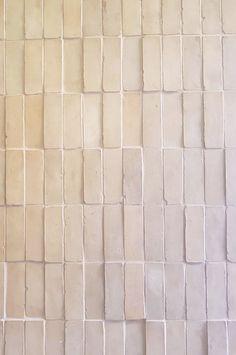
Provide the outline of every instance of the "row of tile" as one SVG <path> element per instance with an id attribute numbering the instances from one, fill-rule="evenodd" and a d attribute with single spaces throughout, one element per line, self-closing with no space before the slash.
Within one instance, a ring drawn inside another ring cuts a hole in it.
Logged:
<path id="1" fill-rule="evenodd" d="M 186 262 L 226 261 L 236 262 L 236 243 L 235 238 L 236 222 L 236 207 L 228 207 L 226 211 L 224 207 L 199 207 L 167 206 L 163 208 L 157 205 L 135 206 L 108 205 L 103 207 L 99 205 L 88 205 L 84 206 L 72 205 L 63 207 L 48 207 L 36 206 L 0 208 L 0 220 L 1 224 L 0 239 L 0 261 L 21 261 L 26 260 L 30 261 L 63 262 L 63 260 L 73 262 L 82 262 L 84 253 L 84 261 L 90 262 L 135 261 L 141 261 L 158 262 L 162 261 L 175 262 Z"/>
<path id="2" fill-rule="evenodd" d="M 170 320 L 220 320 L 228 318 L 232 320 L 236 318 L 236 306 L 235 287 L 236 263 L 220 263 L 194 264 L 168 263 L 163 264 L 157 263 L 127 263 L 123 265 L 119 263 L 88 263 L 84 264 L 76 263 L 55 264 L 33 263 L 24 263 L 18 262 L 5 265 L 0 264 L 1 291 L 0 318 L 17 318 L 24 319 L 24 317 L 34 318 L 80 320 L 87 319 L 98 320 L 134 320 L 138 319 L 161 320 L 165 319 Z"/>
<path id="3" fill-rule="evenodd" d="M 182 32 L 187 34 L 198 33 L 220 33 L 223 26 L 223 31 L 227 33 L 236 33 L 236 27 L 233 14 L 236 10 L 235 2 L 231 0 L 223 0 L 221 5 L 221 0 L 216 0 L 213 2 L 209 0 L 184 0 L 182 4 L 180 0 L 167 0 L 163 2 L 160 0 L 123 0 L 77 0 L 47 0 L 43 2 L 40 0 L 18 0 L 16 5 L 14 0 L 6 0 L 5 17 L 6 39 L 33 38 L 41 38 L 43 35 L 48 38 L 61 37 L 63 32 L 64 37 L 80 37 L 83 31 L 83 35 L 120 35 L 121 31 L 126 35 L 137 35 L 142 33 L 149 34 L 157 33 L 174 34 Z M 4 5 L 2 1 L 0 9 L 0 38 L 4 38 Z"/>
<path id="4" fill-rule="evenodd" d="M 102 151 L 98 149 L 79 149 L 62 151 L 58 150 L 35 151 L 29 150 L 25 152 L 21 150 L 0 151 L 1 172 L 0 170 L 1 185 L 0 203 L 10 205 L 35 204 L 44 204 L 49 205 L 66 203 L 67 204 L 87 204 L 118 203 L 123 202 L 129 205 L 138 205 L 152 203 L 161 205 L 164 201 L 168 204 L 182 204 L 183 200 L 188 204 L 203 204 L 224 206 L 225 204 L 235 206 L 236 202 L 236 189 L 235 185 L 236 167 L 236 149 L 221 150 L 215 149 L 201 150 L 185 150 L 169 149 L 165 150 L 163 155 L 158 149 L 146 148 L 143 153 L 140 148 L 128 148 L 123 150 L 117 149 L 109 149 Z"/>
<path id="5" fill-rule="evenodd" d="M 48 40 L 10 41 L 0 42 L 1 61 L 0 66 L 1 79 L 0 94 L 6 93 L 11 95 L 24 93 L 31 94 L 44 92 L 59 92 L 63 90 L 70 93 L 83 92 L 118 91 L 122 89 L 126 91 L 138 90 L 151 91 L 163 90 L 167 91 L 188 90 L 232 90 L 236 89 L 236 70 L 234 64 L 236 57 L 236 36 L 224 37 L 222 43 L 221 38 L 213 36 L 202 37 L 198 36 L 179 37 L 173 36 L 162 38 L 162 45 L 160 37 L 127 37 L 123 39 L 121 48 L 121 40 L 117 38 L 106 38 L 102 41 L 98 38 L 89 38 L 61 41 L 60 39 Z M 6 55 L 6 63 L 3 59 Z"/>
<path id="6" fill-rule="evenodd" d="M 236 322 L 213 321 L 208 323 L 204 322 L 198 322 L 168 321 L 164 323 L 160 322 L 129 321 L 124 323 L 120 322 L 110 322 L 88 321 L 83 323 L 79 321 L 46 321 L 45 323 L 38 321 L 31 322 L 11 321 L 7 321 L 4 325 L 0 323 L 1 334 L 0 335 L 0 355 L 11 355 L 41 355 L 45 353 L 45 355 L 57 354 L 58 355 L 89 355 L 93 354 L 102 355 L 121 355 L 124 351 L 128 355 L 230 355 L 234 355 L 236 344 L 235 340 L 236 332 Z"/>
<path id="7" fill-rule="evenodd" d="M 0 97 L 0 149 L 29 148 L 58 148 L 73 149 L 82 147 L 89 148 L 101 147 L 110 148 L 141 146 L 148 148 L 199 148 L 203 147 L 208 148 L 236 148 L 236 92 L 227 92 L 223 93 L 210 91 L 203 94 L 199 93 L 148 93 L 144 94 L 138 93 L 126 93 L 122 95 L 118 93 L 92 94 L 54 94 Z"/>

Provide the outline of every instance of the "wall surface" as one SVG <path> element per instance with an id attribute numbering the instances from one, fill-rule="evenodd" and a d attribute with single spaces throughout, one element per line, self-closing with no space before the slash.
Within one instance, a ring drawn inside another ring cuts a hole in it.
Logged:
<path id="1" fill-rule="evenodd" d="M 122 0 L 15 0 L 0 0 L 0 265 L 0 355 L 236 355 L 236 347 L 236 19 L 236 0 Z"/>

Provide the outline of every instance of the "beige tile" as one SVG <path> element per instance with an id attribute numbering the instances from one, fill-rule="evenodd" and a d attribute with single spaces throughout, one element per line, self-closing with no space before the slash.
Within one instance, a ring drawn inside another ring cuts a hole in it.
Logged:
<path id="1" fill-rule="evenodd" d="M 190 204 L 204 204 L 204 168 L 203 155 L 203 151 L 199 149 L 186 149 L 184 153 L 184 189 L 185 203 Z"/>
<path id="2" fill-rule="evenodd" d="M 142 153 L 140 149 L 132 148 L 123 149 L 123 188 L 124 200 L 126 204 L 130 204 L 132 205 L 141 204 L 142 200 L 142 169 L 143 171 L 142 162 Z"/>
<path id="3" fill-rule="evenodd" d="M 4 41 L 0 41 L 0 94 L 4 94 L 5 92 L 5 45 Z M 1 9 L 0 11 L 0 18 L 1 16 Z M 4 1 L 2 0 L 1 0 L 2 2 Z M 1 27 L 0 30 L 1 32 Z M 1 22 L 1 18 L 0 20 Z"/>
<path id="4" fill-rule="evenodd" d="M 84 201 L 87 203 L 101 203 L 102 201 L 102 182 L 101 151 L 99 150 L 87 150 L 89 149 L 83 151 L 84 159 Z"/>
<path id="5" fill-rule="evenodd" d="M 197 0 L 184 0 L 183 3 L 183 33 L 186 34 L 198 34 L 201 32 L 200 13 L 201 9 L 200 8 L 200 2 Z"/>
<path id="6" fill-rule="evenodd" d="M 145 227 L 144 225 L 145 241 L 145 257 L 146 261 L 164 261 L 164 223 L 163 208 L 157 205 L 153 204 L 146 204 L 144 208 L 144 219 Z"/>
<path id="7" fill-rule="evenodd" d="M 205 275 L 205 268 L 204 264 L 188 264 L 186 268 L 186 312 L 188 320 L 206 320 L 206 298 Z"/>
<path id="8" fill-rule="evenodd" d="M 102 96 L 99 94 L 85 94 L 83 97 L 83 114 L 84 136 L 84 148 L 91 148 L 100 147 L 102 142 L 101 143 L 102 137 Z"/>
<path id="9" fill-rule="evenodd" d="M 142 144 L 142 96 L 138 93 L 125 93 L 123 97 L 123 146 L 137 146 Z"/>
<path id="10" fill-rule="evenodd" d="M 212 36 L 208 36 L 203 38 L 203 74 L 204 88 L 207 90 L 222 90 L 222 43 L 220 38 Z"/>
<path id="11" fill-rule="evenodd" d="M 64 139 L 63 137 L 64 148 L 71 149 L 78 148 L 82 146 L 82 134 L 81 111 L 81 96 L 78 94 L 69 94 L 64 96 L 64 125 L 63 129 Z"/>
<path id="12" fill-rule="evenodd" d="M 227 352 L 227 333 L 226 322 L 224 321 L 218 321 L 220 322 L 212 321 L 214 322 L 210 322 L 207 324 L 208 346 L 208 355 L 217 355 L 226 354 Z"/>
<path id="13" fill-rule="evenodd" d="M 42 71 L 43 67 L 42 59 L 43 51 L 42 40 L 28 40 L 26 41 L 25 42 L 25 92 L 28 94 L 32 94 L 41 93 L 43 88 L 42 89 L 43 81 L 43 75 Z"/>
<path id="14" fill-rule="evenodd" d="M 60 148 L 62 145 L 62 98 L 60 94 L 46 94 L 44 97 L 44 148 Z"/>
<path id="15" fill-rule="evenodd" d="M 160 148 L 162 144 L 161 121 L 161 98 L 159 93 L 148 93 L 144 94 L 143 93 L 142 112 L 143 119 L 142 126 L 142 131 L 143 137 L 142 139 L 144 147 L 153 147 Z"/>
<path id="16" fill-rule="evenodd" d="M 226 240 L 225 235 L 226 227 L 228 228 L 229 226 L 226 221 L 226 212 L 224 206 L 220 207 L 206 207 L 205 212 L 205 241 L 206 257 L 207 261 L 225 261 L 226 257 Z M 228 241 L 227 242 L 227 246 L 229 246 Z"/>
<path id="17" fill-rule="evenodd" d="M 106 36 L 116 36 L 120 35 L 121 31 L 121 0 L 103 0 L 103 34 Z"/>
<path id="18" fill-rule="evenodd" d="M 164 146 L 170 148 L 179 147 L 183 147 L 183 140 L 182 133 L 183 129 L 182 116 L 182 95 L 174 93 L 168 94 L 163 94 L 163 140 Z"/>
<path id="19" fill-rule="evenodd" d="M 5 13 L 4 2 L 5 1 L 1 0 L 0 3 L 0 38 L 3 39 L 4 37 L 4 26 L 5 28 L 4 19 Z"/>
<path id="20" fill-rule="evenodd" d="M 64 200 L 66 204 L 82 203 L 83 199 L 83 158 L 81 149 L 76 149 L 74 150 L 68 150 L 64 151 Z"/>
<path id="21" fill-rule="evenodd" d="M 73 93 L 82 91 L 83 84 L 82 71 L 82 39 L 74 39 L 72 40 L 64 40 L 64 91 Z"/>
<path id="22" fill-rule="evenodd" d="M 47 320 L 56 319 L 64 319 L 64 299 L 63 292 L 64 294 L 63 275 L 63 264 L 46 264 L 45 267 L 45 315 Z M 47 338 L 47 324 L 46 327 L 46 342 L 51 341 L 54 343 L 57 333 L 56 331 L 57 327 L 54 330 L 52 334 L 54 333 L 54 336 Z M 53 349 L 50 349 L 51 351 L 47 353 L 50 354 Z M 56 354 L 60 354 L 57 351 Z M 64 330 L 64 325 L 63 328 Z M 47 344 L 46 347 L 47 349 Z"/>
<path id="23" fill-rule="evenodd" d="M 121 95 L 117 93 L 104 93 L 103 96 L 103 146 L 107 148 L 116 148 L 121 146 Z"/>
<path id="24" fill-rule="evenodd" d="M 106 355 L 119 355 L 123 353 L 124 345 L 124 336 L 123 323 L 121 322 L 108 322 L 108 320 L 105 324 L 105 351 Z"/>
<path id="25" fill-rule="evenodd" d="M 128 35 L 140 35 L 141 33 L 141 1 L 139 0 L 124 0 L 122 8 L 123 12 L 123 33 L 125 36 Z"/>
<path id="26" fill-rule="evenodd" d="M 6 118 L 5 122 L 6 134 L 6 148 L 23 148 L 23 104 L 24 106 L 23 100 L 23 96 L 6 96 L 5 105 L 5 110 Z"/>
<path id="27" fill-rule="evenodd" d="M 84 38 L 83 45 L 84 56 L 83 60 L 84 66 L 83 64 L 84 80 L 84 92 L 97 92 L 101 91 L 102 77 L 102 63 L 101 42 L 101 38 Z M 85 3 L 89 1 L 92 0 L 86 0 Z"/>
<path id="28" fill-rule="evenodd" d="M 143 215 L 142 206 L 132 206 L 124 205 L 124 243 L 125 257 L 126 261 L 143 261 L 144 257 L 144 247 L 143 224 Z"/>
<path id="29" fill-rule="evenodd" d="M 84 337 L 83 322 L 81 321 L 75 321 L 71 320 L 73 321 L 68 321 L 66 322 L 65 331 L 65 355 L 83 355 L 83 341 Z"/>
<path id="30" fill-rule="evenodd" d="M 144 153 L 143 157 L 144 171 L 144 184 L 143 188 L 144 202 L 145 204 L 150 203 L 161 204 L 163 199 L 163 179 L 162 156 L 160 151 L 153 148 L 145 148 L 143 153 Z"/>
<path id="31" fill-rule="evenodd" d="M 104 290 L 104 265 L 96 263 L 87 263 L 85 266 L 85 315 L 86 319 L 104 319 L 104 307 L 105 303 L 104 296 L 105 291 Z M 90 344 L 92 347 L 93 345 L 91 342 Z"/>
<path id="32" fill-rule="evenodd" d="M 224 92 L 224 107 L 225 127 L 225 146 L 230 148 L 235 147 L 236 147 L 236 122 L 234 119 L 236 111 L 236 97 L 235 92 Z"/>
<path id="33" fill-rule="evenodd" d="M 31 39 L 42 38 L 42 34 L 43 30 L 42 25 L 42 4 L 41 0 L 26 0 L 25 3 L 25 37 Z"/>
<path id="34" fill-rule="evenodd" d="M 189 322 L 187 326 L 187 353 L 191 353 L 190 352 L 194 355 L 198 355 L 200 354 L 207 355 L 207 327 L 205 322 Z"/>
<path id="35" fill-rule="evenodd" d="M 189 148 L 190 147 L 203 147 L 203 102 L 201 93 L 190 92 L 183 94 L 183 124 L 184 146 Z"/>
<path id="36" fill-rule="evenodd" d="M 25 257 L 25 245 L 24 234 L 25 230 L 24 215 L 24 207 L 7 207 L 6 214 L 6 255 L 7 261 L 23 261 Z"/>
<path id="37" fill-rule="evenodd" d="M 26 308 L 25 312 L 27 317 L 33 317 L 44 318 L 44 313 L 45 315 L 44 308 L 44 264 L 40 263 L 27 263 L 26 266 Z"/>
<path id="38" fill-rule="evenodd" d="M 184 276 L 184 264 L 170 263 L 165 265 L 165 295 L 166 315 L 166 319 L 171 320 L 179 320 L 184 319 L 185 315 L 185 300 L 184 281 L 185 283 Z"/>
<path id="39" fill-rule="evenodd" d="M 10 95 L 20 94 L 24 94 L 24 41 L 6 41 L 6 70 L 5 74 L 6 78 L 6 93 Z"/>
<path id="40" fill-rule="evenodd" d="M 65 266 L 65 319 L 70 320 L 74 320 L 83 319 L 83 264 L 77 264 L 73 263 L 73 264 L 66 263 Z"/>
<path id="41" fill-rule="evenodd" d="M 202 86 L 202 63 L 201 44 L 200 37 L 194 36 L 187 36 L 183 38 L 183 86 L 185 90 L 201 90 Z"/>
<path id="42" fill-rule="evenodd" d="M 43 148 L 43 135 L 44 137 L 43 130 L 43 95 L 26 95 L 25 98 L 25 143 L 26 147 L 31 148 Z"/>
<path id="43" fill-rule="evenodd" d="M 179 261 L 184 261 L 184 213 L 183 206 L 175 205 L 165 205 L 164 220 L 165 242 L 165 255 L 166 261 L 170 262 Z M 175 226 L 175 228 L 172 227 Z"/>
<path id="44" fill-rule="evenodd" d="M 25 324 L 25 355 L 30 355 L 34 354 L 36 355 L 40 355 L 43 353 L 44 349 L 44 325 L 42 321 L 36 321 L 32 322 L 28 320 Z"/>
<path id="45" fill-rule="evenodd" d="M 155 91 L 161 89 L 161 43 L 159 37 L 148 37 L 143 37 L 143 73 L 144 91 Z"/>
<path id="46" fill-rule="evenodd" d="M 221 93 L 215 92 L 204 92 L 204 125 L 205 147 L 208 148 L 222 148 L 224 145 L 224 132 L 223 109 L 223 98 Z"/>
<path id="47" fill-rule="evenodd" d="M 203 33 L 208 34 L 215 34 L 220 32 L 221 30 L 221 4 L 219 0 L 211 1 L 213 0 L 204 0 L 202 4 L 202 11 L 203 21 L 202 25 L 203 29 Z"/>
<path id="48" fill-rule="evenodd" d="M 100 0 L 84 0 L 83 5 L 83 35 L 86 36 L 92 36 L 101 35 L 102 31 L 102 5 Z"/>
<path id="49" fill-rule="evenodd" d="M 130 355 L 135 355 L 138 347 L 138 350 L 139 348 L 141 354 L 145 354 L 145 324 L 144 322 L 139 320 L 140 321 L 127 322 L 126 325 L 126 333 L 125 348 L 125 352 Z"/>
<path id="50" fill-rule="evenodd" d="M 86 322 L 85 325 L 85 355 L 93 355 L 91 354 L 101 355 L 103 354 L 104 344 L 104 339 L 103 341 L 104 333 L 103 326 L 102 322 L 98 321 L 93 321 L 95 322 Z"/>
<path id="51" fill-rule="evenodd" d="M 48 39 L 44 41 L 44 86 L 45 92 L 60 92 L 61 90 L 61 86 L 62 64 L 62 41 L 59 39 Z"/>
<path id="52" fill-rule="evenodd" d="M 164 36 L 163 39 L 163 82 L 164 90 L 169 91 L 174 91 L 181 90 L 182 86 L 182 74 L 181 51 L 181 40 L 180 36 Z"/>
<path id="53" fill-rule="evenodd" d="M 0 148 L 3 149 L 5 148 L 5 98 L 4 96 L 0 96 Z M 1 77 L 0 79 L 1 81 Z"/>
<path id="54" fill-rule="evenodd" d="M 125 267 L 125 320 L 145 319 L 144 290 L 144 270 L 142 264 L 126 264 Z"/>
<path id="55" fill-rule="evenodd" d="M 147 319 L 152 320 L 160 320 L 165 318 L 164 307 L 164 272 L 163 265 L 159 264 L 151 263 L 147 263 L 145 270 L 145 291 L 146 315 Z"/>
<path id="56" fill-rule="evenodd" d="M 6 200 L 7 204 L 22 204 L 24 200 L 24 166 L 23 151 L 12 150 L 6 152 Z"/>
<path id="57" fill-rule="evenodd" d="M 122 264 L 109 263 L 105 265 L 105 320 L 120 320 L 124 319 L 124 277 L 123 268 Z"/>
<path id="58" fill-rule="evenodd" d="M 123 225 L 123 210 L 122 206 L 118 205 L 111 205 L 107 206 L 104 206 L 104 219 L 103 223 L 104 233 L 104 255 L 106 261 L 118 261 L 123 260 L 124 256 Z"/>
<path id="59" fill-rule="evenodd" d="M 44 3 L 44 15 L 43 13 L 44 19 L 44 37 L 47 38 L 57 38 L 61 36 L 62 28 L 62 5 L 61 0 L 46 0 Z"/>
<path id="60" fill-rule="evenodd" d="M 64 325 L 64 321 L 60 320 L 54 320 L 52 321 L 47 321 L 46 323 L 45 336 L 45 355 L 57 354 L 58 355 L 64 355 L 64 343 L 65 339 L 64 338 L 65 332 Z"/>
<path id="61" fill-rule="evenodd" d="M 236 208 L 232 206 L 231 206 L 227 208 L 227 228 L 226 232 L 227 236 L 227 259 L 232 262 L 234 262 L 236 259 L 236 248 L 235 237 L 234 239 L 236 224 L 235 225 L 236 219 Z M 223 233 L 223 234 L 225 238 L 225 233 Z"/>
<path id="62" fill-rule="evenodd" d="M 4 269 L 4 265 L 2 262 L 0 265 L 0 317 L 3 318 L 4 316 L 4 299 L 5 281 Z M 1 345 L 1 340 L 0 341 L 0 354 L 2 354 L 2 348 L 1 350 L 2 343 Z M 0 325 L 0 339 L 1 339 L 2 333 L 1 335 L 2 331 L 1 327 Z"/>
<path id="63" fill-rule="evenodd" d="M 45 210 L 45 260 L 48 262 L 63 262 L 63 224 L 62 207 L 46 207 Z"/>
<path id="64" fill-rule="evenodd" d="M 120 38 L 104 38 L 103 43 L 103 91 L 113 92 L 120 91 L 121 81 L 121 42 Z"/>
<path id="65" fill-rule="evenodd" d="M 89 262 L 94 262 L 103 261 L 104 257 L 103 237 L 103 211 L 102 206 L 88 206 L 84 205 L 84 214 L 83 218 L 84 224 L 84 244 L 85 260 Z"/>
<path id="66" fill-rule="evenodd" d="M 5 15 L 6 39 L 9 40 L 14 40 L 23 39 L 24 37 L 24 0 L 20 0 L 16 2 L 14 0 L 10 0 L 6 2 L 5 11 Z"/>
<path id="67" fill-rule="evenodd" d="M 163 4 L 162 11 L 163 29 L 163 33 L 166 34 L 176 34 L 180 33 L 181 27 L 181 1 L 179 0 L 166 0 Z"/>
<path id="68" fill-rule="evenodd" d="M 26 249 L 26 260 L 31 261 L 44 261 L 44 214 L 43 207 L 37 206 L 26 206 L 25 215 L 25 227 Z"/>
<path id="69" fill-rule="evenodd" d="M 78 0 L 64 0 L 64 37 L 69 38 L 80 37 L 81 35 L 81 0 L 77 1 Z"/>
<path id="70" fill-rule="evenodd" d="M 143 34 L 160 34 L 162 30 L 161 8 L 162 6 L 161 0 L 143 0 L 142 3 L 142 26 Z"/>
<path id="71" fill-rule="evenodd" d="M 44 158 L 43 151 L 26 151 L 25 158 L 25 192 L 26 204 L 43 204 L 44 198 L 43 199 L 44 189 Z"/>
<path id="72" fill-rule="evenodd" d="M 58 204 L 62 203 L 62 193 L 63 189 L 62 180 L 62 155 L 61 151 L 57 150 L 45 150 L 45 203 L 48 204 Z"/>
<path id="73" fill-rule="evenodd" d="M 123 190 L 122 181 L 122 150 L 118 149 L 104 149 L 103 152 L 104 153 L 103 160 L 103 167 L 104 189 L 104 199 L 105 203 L 117 203 L 121 202 L 122 198 L 122 188 Z"/>
<path id="74" fill-rule="evenodd" d="M 141 38 L 131 37 L 126 37 L 123 41 L 123 89 L 126 91 L 137 90 L 141 90 L 142 86 L 142 47 Z"/>
<path id="75" fill-rule="evenodd" d="M 65 234 L 65 260 L 73 262 L 77 261 L 82 261 L 83 257 L 83 229 L 82 210 L 82 206 L 65 206 L 64 212 Z"/>
<path id="76" fill-rule="evenodd" d="M 7 321 L 5 324 L 5 354 L 8 355 L 13 355 L 11 354 L 19 355 L 23 355 L 24 337 L 24 323 L 21 321 Z"/>
<path id="77" fill-rule="evenodd" d="M 185 325 L 183 321 L 179 321 L 171 320 L 166 323 L 166 340 L 167 338 L 166 345 L 166 354 L 169 355 L 185 355 L 186 353 L 186 342 Z"/>
<path id="78" fill-rule="evenodd" d="M 189 262 L 204 262 L 205 257 L 204 232 L 204 222 L 205 224 L 204 215 L 204 211 L 202 207 L 193 207 L 185 207 L 185 232 L 186 254 L 186 260 Z"/>
<path id="79" fill-rule="evenodd" d="M 24 318 L 25 300 L 25 263 L 9 263 L 7 266 L 7 283 L 6 306 L 6 313 L 7 317 L 14 318 Z"/>
<path id="80" fill-rule="evenodd" d="M 205 199 L 207 204 L 218 205 L 224 205 L 225 201 L 225 184 L 224 163 L 225 165 L 224 151 L 216 149 L 212 150 L 209 149 L 205 151 Z"/>
<path id="81" fill-rule="evenodd" d="M 180 150 L 169 149 L 164 151 L 164 198 L 168 204 L 176 204 L 182 202 L 183 194 L 182 188 L 183 172 L 183 162 L 182 151 Z"/>
<path id="82" fill-rule="evenodd" d="M 146 322 L 146 354 L 149 355 L 164 355 L 165 353 L 165 333 L 164 326 L 162 322 L 156 322 L 150 321 L 152 322 Z"/>
<path id="83" fill-rule="evenodd" d="M 4 261 L 5 259 L 5 246 L 6 240 L 5 242 L 6 226 L 6 211 L 5 207 L 0 207 L 0 261 Z"/>

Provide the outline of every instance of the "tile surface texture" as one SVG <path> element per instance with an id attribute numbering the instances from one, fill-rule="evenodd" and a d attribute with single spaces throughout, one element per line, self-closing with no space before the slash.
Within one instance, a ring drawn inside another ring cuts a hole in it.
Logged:
<path id="1" fill-rule="evenodd" d="M 0 355 L 236 355 L 236 52 L 236 0 L 0 0 Z"/>

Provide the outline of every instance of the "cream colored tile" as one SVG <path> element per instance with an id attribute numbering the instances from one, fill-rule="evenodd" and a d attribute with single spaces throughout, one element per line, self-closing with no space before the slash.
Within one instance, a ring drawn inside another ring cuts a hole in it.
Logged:
<path id="1" fill-rule="evenodd" d="M 6 78 L 6 91 L 8 95 L 23 94 L 24 92 L 24 41 L 7 41 L 6 44 L 6 74 L 5 72 Z"/>
<path id="2" fill-rule="evenodd" d="M 96 263 L 87 263 L 85 266 L 85 315 L 86 319 L 103 319 L 104 317 L 104 278 L 104 265 Z"/>
<path id="3" fill-rule="evenodd" d="M 84 92 L 97 92 L 101 91 L 102 77 L 102 63 L 101 42 L 101 38 L 84 38 L 83 46 L 84 56 L 83 60 L 84 82 Z M 85 0 L 90 1 L 92 0 Z"/>
<path id="4" fill-rule="evenodd" d="M 44 3 L 44 15 L 43 13 L 44 19 L 44 37 L 47 38 L 57 38 L 61 36 L 62 30 L 62 4 L 61 0 L 45 0 Z"/>
<path id="5" fill-rule="evenodd" d="M 74 320 L 83 319 L 83 264 L 77 264 L 73 263 L 73 264 L 66 263 L 65 266 L 65 318 L 68 320 Z"/>
<path id="6" fill-rule="evenodd" d="M 72 40 L 64 40 L 64 91 L 73 93 L 76 92 L 81 92 L 83 87 L 82 68 L 82 39 L 74 39 Z"/>
<path id="7" fill-rule="evenodd" d="M 102 177 L 101 156 L 101 152 L 102 151 L 93 149 L 89 150 L 88 149 L 83 151 L 84 157 L 84 199 L 85 203 L 101 203 L 102 201 Z"/>
<path id="8" fill-rule="evenodd" d="M 26 266 L 26 308 L 25 312 L 27 317 L 34 317 L 43 318 L 45 313 L 44 310 L 44 264 L 40 263 L 27 263 Z"/>
<path id="9" fill-rule="evenodd" d="M 126 264 L 125 267 L 125 319 L 127 320 L 144 319 L 145 315 L 144 307 L 144 270 L 142 264 Z"/>
<path id="10" fill-rule="evenodd" d="M 138 93 L 125 93 L 123 97 L 123 146 L 137 146 L 142 144 L 142 96 Z"/>
<path id="11" fill-rule="evenodd" d="M 18 355 L 23 355 L 24 333 L 24 323 L 21 321 L 7 321 L 5 325 L 5 354 L 7 355 L 11 355 L 13 354 Z"/>
<path id="12" fill-rule="evenodd" d="M 103 90 L 109 92 L 115 92 L 120 90 L 121 84 L 121 42 L 120 38 L 104 38 L 103 43 Z"/>
<path id="13" fill-rule="evenodd" d="M 84 136 L 84 148 L 91 148 L 100 147 L 102 142 L 101 143 L 102 129 L 102 96 L 99 94 L 86 94 L 83 98 L 83 114 Z"/>
<path id="14" fill-rule="evenodd" d="M 22 148 L 23 146 L 23 104 L 24 106 L 23 100 L 23 96 L 6 96 L 5 104 L 6 116 L 5 127 L 6 125 L 6 148 Z"/>
<path id="15" fill-rule="evenodd" d="M 13 0 L 9 0 L 6 2 L 5 9 L 5 15 L 6 39 L 9 40 L 14 40 L 23 39 L 24 37 L 24 0 L 20 0 L 16 2 Z"/>
<path id="16" fill-rule="evenodd" d="M 65 260 L 72 262 L 78 261 L 82 261 L 83 257 L 83 229 L 82 210 L 82 206 L 66 206 L 64 210 L 65 212 L 64 216 L 65 222 Z"/>
<path id="17" fill-rule="evenodd" d="M 37 206 L 26 206 L 25 215 L 25 227 L 26 249 L 26 260 L 31 261 L 44 261 L 44 214 L 43 207 Z"/>
<path id="18" fill-rule="evenodd" d="M 42 321 L 36 321 L 32 322 L 28 320 L 25 324 L 25 355 L 30 355 L 34 354 L 36 355 L 40 355 L 43 353 L 44 349 L 44 325 Z"/>
<path id="19" fill-rule="evenodd" d="M 44 137 L 43 130 L 43 95 L 26 95 L 25 98 L 25 143 L 26 147 L 31 148 L 43 148 L 43 135 Z"/>
<path id="20" fill-rule="evenodd" d="M 102 5 L 100 0 L 84 0 L 83 3 L 83 35 L 86 36 L 92 36 L 101 35 L 102 31 Z"/>
<path id="21" fill-rule="evenodd" d="M 40 0 L 26 0 L 25 3 L 25 37 L 31 39 L 36 39 L 42 38 L 43 27 L 42 20 L 43 20 L 42 15 L 43 14 L 42 1 Z"/>
<path id="22" fill-rule="evenodd" d="M 45 203 L 48 204 L 58 204 L 62 203 L 63 182 L 62 177 L 62 155 L 61 151 L 57 150 L 45 150 Z"/>
<path id="23" fill-rule="evenodd" d="M 45 355 L 57 354 L 58 355 L 64 355 L 64 343 L 65 339 L 64 338 L 65 332 L 64 321 L 60 320 L 57 320 L 53 321 L 48 321 L 46 322 L 45 337 Z"/>
<path id="24" fill-rule="evenodd" d="M 63 262 L 63 228 L 62 211 L 62 207 L 46 207 L 45 210 L 45 260 L 48 262 Z"/>
<path id="25" fill-rule="evenodd" d="M 83 199 L 83 158 L 81 149 L 77 149 L 75 150 L 66 150 L 64 153 L 64 199 L 66 204 L 82 203 Z"/>
<path id="26" fill-rule="evenodd" d="M 44 166 L 44 158 L 43 151 L 26 151 L 25 158 L 25 196 L 27 204 L 43 204 L 44 200 L 44 170 L 43 172 Z"/>
<path id="27" fill-rule="evenodd" d="M 82 134 L 81 111 L 81 96 L 78 94 L 69 94 L 64 96 L 64 125 L 63 129 L 64 137 L 63 141 L 65 149 L 71 149 L 78 148 L 82 146 Z"/>
<path id="28" fill-rule="evenodd" d="M 62 144 L 62 96 L 59 94 L 45 94 L 44 97 L 44 148 L 61 148 Z"/>
<path id="29" fill-rule="evenodd" d="M 103 164 L 104 192 L 104 199 L 105 203 L 118 203 L 122 201 L 122 192 L 123 188 L 122 183 L 122 150 L 118 149 L 104 149 Z"/>
<path id="30" fill-rule="evenodd" d="M 7 266 L 7 290 L 6 311 L 7 317 L 14 318 L 24 318 L 25 298 L 25 263 L 9 263 Z"/>
<path id="31" fill-rule="evenodd" d="M 64 299 L 63 292 L 64 294 L 63 275 L 63 264 L 46 264 L 45 267 L 45 315 L 47 320 L 56 319 L 64 319 Z M 47 338 L 47 325 L 46 328 L 46 350 L 47 348 L 47 341 L 52 342 L 56 341 L 56 328 L 53 329 L 54 336 Z M 48 355 L 52 353 L 53 347 L 48 353 Z M 60 353 L 56 351 L 56 355 Z M 63 328 L 64 330 L 64 325 Z"/>
<path id="32" fill-rule="evenodd" d="M 104 257 L 103 236 L 103 211 L 102 206 L 88 206 L 84 205 L 84 214 L 83 218 L 84 222 L 84 244 L 85 260 L 88 262 L 94 262 L 103 261 Z"/>
<path id="33" fill-rule="evenodd" d="M 80 37 L 81 35 L 81 6 L 82 8 L 81 0 L 64 0 L 64 37 L 69 38 Z"/>
<path id="34" fill-rule="evenodd" d="M 24 200 L 24 166 L 23 151 L 12 150 L 6 152 L 6 200 L 7 204 L 23 204 Z"/>
<path id="35" fill-rule="evenodd" d="M 24 215 L 24 207 L 8 207 L 6 211 L 6 257 L 7 261 L 23 261 L 25 257 L 25 245 L 24 234 L 25 230 Z"/>
<path id="36" fill-rule="evenodd" d="M 109 148 L 115 148 L 121 146 L 121 98 L 120 94 L 116 93 L 104 93 L 103 96 L 103 146 Z"/>
<path id="37" fill-rule="evenodd" d="M 42 89 L 43 83 L 43 72 L 42 74 L 43 66 L 43 62 L 42 64 L 43 59 L 42 57 L 43 53 L 43 49 L 42 40 L 28 40 L 26 41 L 25 42 L 25 90 L 26 94 L 32 94 L 41 93 L 43 88 Z"/>
<path id="38" fill-rule="evenodd" d="M 121 31 L 121 0 L 103 0 L 103 34 L 106 36 L 116 36 L 120 35 Z"/>
<path id="39" fill-rule="evenodd" d="M 60 92 L 61 90 L 61 86 L 62 64 L 62 41 L 59 39 L 47 39 L 44 43 L 44 86 L 45 92 Z"/>

